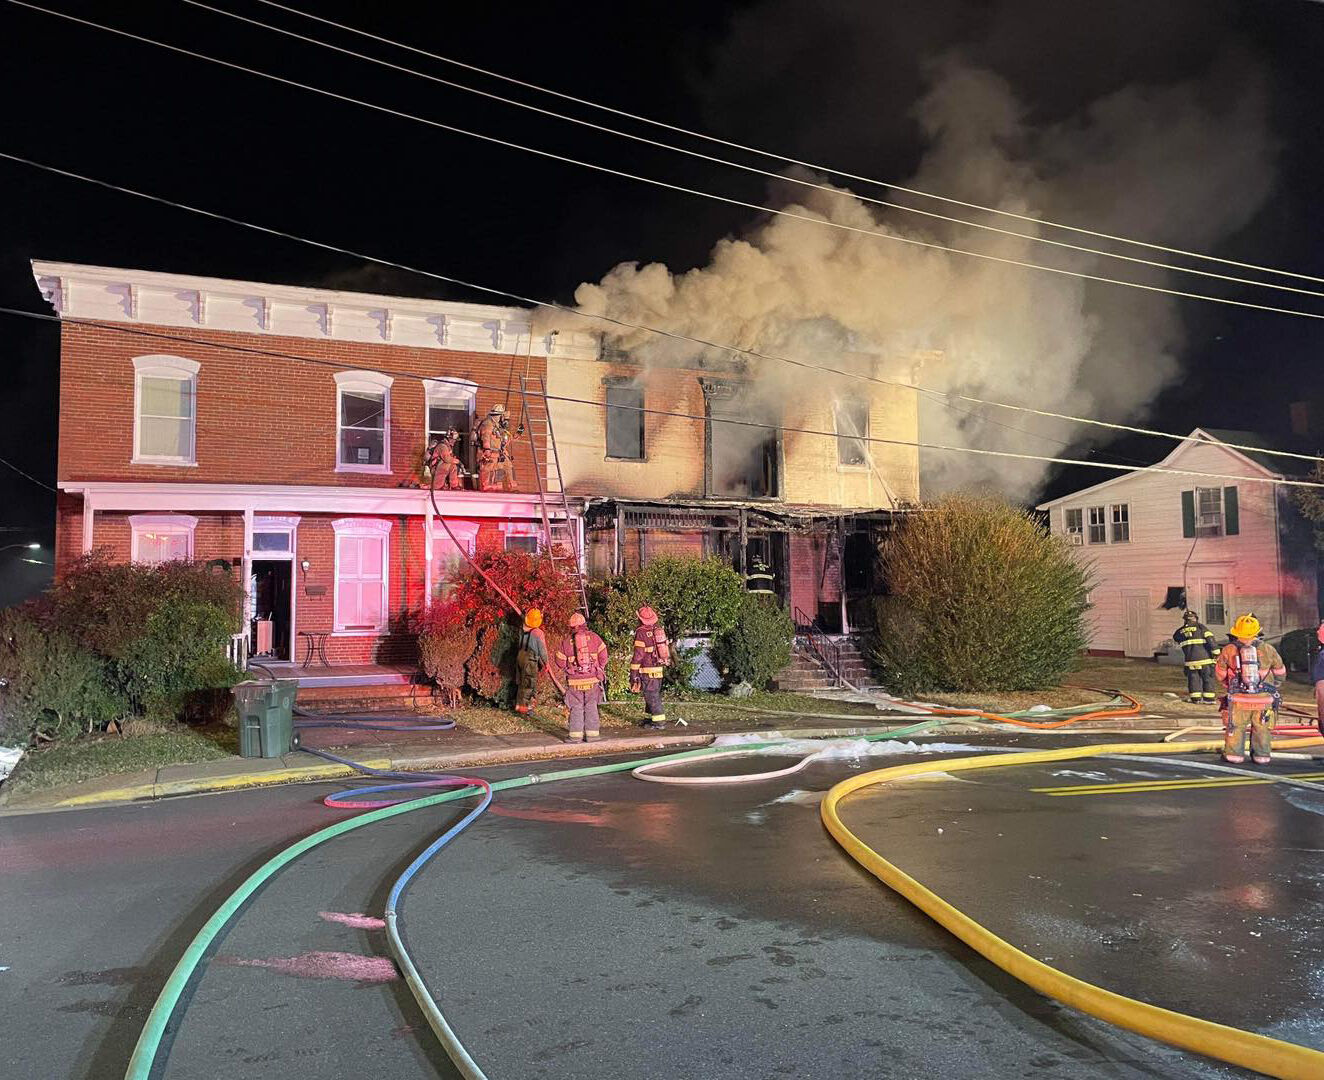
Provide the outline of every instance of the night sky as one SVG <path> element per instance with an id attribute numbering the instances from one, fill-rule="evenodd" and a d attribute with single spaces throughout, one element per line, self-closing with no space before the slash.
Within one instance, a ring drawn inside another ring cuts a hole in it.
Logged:
<path id="1" fill-rule="evenodd" d="M 1201 75 L 1220 62 L 1258 64 L 1267 79 L 1272 130 L 1279 144 L 1273 192 L 1257 216 L 1213 253 L 1324 276 L 1318 205 L 1324 150 L 1318 113 L 1324 90 L 1324 5 L 1301 0 L 1127 0 L 1105 5 L 1065 0 L 1005 0 L 1001 3 L 794 2 L 608 4 L 590 1 L 522 10 L 506 5 L 306 4 L 308 10 L 454 57 L 615 106 L 879 179 L 904 180 L 924 152 L 912 111 L 930 61 L 953 48 L 1006 78 L 1045 124 L 1127 84 L 1163 83 Z M 6 107 L 0 149 L 343 246 L 530 295 L 568 302 L 576 286 L 624 260 L 663 261 L 676 270 L 703 264 L 715 240 L 750 228 L 751 212 L 586 172 L 383 116 L 0 2 L 0 87 Z M 371 267 L 0 161 L 0 305 L 45 312 L 27 263 L 33 257 L 220 277 L 482 301 L 423 278 Z M 50 6 L 360 97 L 518 141 L 756 202 L 766 198 L 768 181 L 627 144 L 281 38 L 175 1 L 108 5 L 50 0 Z M 1287 403 L 1313 396 L 1324 421 L 1320 322 L 1185 302 L 1185 375 L 1154 404 L 1153 425 L 1185 433 L 1196 425 L 1258 429 L 1286 444 Z M 49 485 L 55 481 L 57 328 L 0 316 L 7 389 L 0 456 Z M 0 528 L 0 543 L 53 539 L 53 495 L 0 466 Z M 221 6 L 367 51 L 374 47 L 246 0 L 218 0 Z M 1098 456 L 1158 461 L 1172 444 L 1137 438 L 1097 451 Z M 1062 469 L 1041 495 L 1059 494 L 1102 477 Z M 8 593 L 39 566 L 16 567 L 11 551 L 0 556 Z M 500 91 L 502 86 L 434 65 L 435 72 Z M 416 67 L 430 62 L 376 47 L 377 53 Z M 1290 306 L 1309 307 L 1311 298 L 1268 294 Z M 1181 246 L 1182 235 L 1146 237 Z"/>

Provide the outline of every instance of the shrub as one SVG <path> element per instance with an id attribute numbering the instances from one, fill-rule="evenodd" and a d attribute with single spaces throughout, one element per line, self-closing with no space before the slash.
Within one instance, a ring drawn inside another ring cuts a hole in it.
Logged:
<path id="1" fill-rule="evenodd" d="M 1039 688 L 1053 684 L 1075 666 L 1088 641 L 1084 623 L 1092 570 L 1077 560 L 1062 538 L 1049 535 L 1030 514 L 992 498 L 953 495 L 910 517 L 880 551 L 889 595 L 876 599 L 877 629 L 871 652 L 890 688 L 907 695 L 926 690 L 984 691 Z"/>
<path id="2" fill-rule="evenodd" d="M 518 603 L 522 611 L 534 606 L 543 612 L 545 632 L 549 639 L 565 631 L 569 617 L 579 606 L 578 589 L 573 579 L 561 566 L 546 556 L 517 551 L 503 552 L 480 552 L 476 559 L 477 564 Z M 479 574 L 465 565 L 451 581 L 451 590 L 444 603 L 454 621 L 483 629 L 511 616 L 508 605 Z"/>
<path id="3" fill-rule="evenodd" d="M 742 578 L 727 564 L 718 558 L 695 559 L 666 556 L 652 560 L 638 572 L 615 577 L 597 585 L 591 598 L 592 626 L 605 640 L 609 648 L 608 692 L 616 695 L 627 688 L 638 609 L 646 604 L 654 608 L 672 644 L 673 661 L 664 678 L 668 686 L 687 686 L 694 672 L 694 655 L 673 645 L 678 639 L 702 632 L 720 634 L 735 625 L 747 596 Z"/>
<path id="4" fill-rule="evenodd" d="M 226 660 L 229 636 L 238 630 L 241 591 L 232 575 L 214 573 L 203 564 L 169 563 L 153 566 L 111 563 L 96 555 L 80 559 L 47 594 L 40 605 L 41 619 L 48 632 L 65 634 L 107 660 L 108 671 L 134 711 L 178 715 L 193 692 L 230 686 L 242 676 Z"/>
<path id="5" fill-rule="evenodd" d="M 111 684 L 104 661 L 63 632 L 46 630 L 27 613 L 13 609 L 0 612 L 0 677 L 6 684 L 0 691 L 0 743 L 26 745 L 38 737 L 54 739 L 70 738 L 101 728 L 127 711 L 127 702 Z"/>
<path id="6" fill-rule="evenodd" d="M 766 688 L 774 676 L 790 663 L 794 627 L 791 619 L 775 600 L 746 593 L 735 625 L 715 637 L 711 652 L 711 660 L 729 684 L 745 681 L 757 689 Z"/>
<path id="7" fill-rule="evenodd" d="M 475 694 L 501 707 L 509 705 L 514 697 L 514 662 L 519 633 L 510 621 L 504 620 L 479 631 L 477 647 L 467 664 L 467 683 Z"/>
<path id="8" fill-rule="evenodd" d="M 414 629 L 417 634 L 420 662 L 424 672 L 442 692 L 443 696 L 450 706 L 457 705 L 466 683 L 466 663 L 476 650 L 478 632 L 458 617 L 453 605 L 447 602 L 439 602 L 434 604 L 416 619 Z"/>

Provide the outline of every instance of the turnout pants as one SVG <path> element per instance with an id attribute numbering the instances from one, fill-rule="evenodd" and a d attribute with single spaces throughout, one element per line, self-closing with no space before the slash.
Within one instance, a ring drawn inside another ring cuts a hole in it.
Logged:
<path id="1" fill-rule="evenodd" d="M 517 710 L 526 711 L 532 706 L 537 693 L 539 666 L 537 658 L 526 650 L 521 650 L 517 656 L 516 705 Z"/>
<path id="2" fill-rule="evenodd" d="M 1250 731 L 1251 751 L 1253 756 L 1267 758 L 1271 756 L 1273 727 L 1275 719 L 1274 701 L 1271 695 L 1255 695 L 1268 699 L 1267 703 L 1239 702 L 1229 697 L 1226 708 L 1224 755 L 1231 759 L 1242 759 L 1245 753 L 1244 747 L 1248 727 Z"/>
<path id="3" fill-rule="evenodd" d="M 598 735 L 600 727 L 598 704 L 600 699 L 601 689 L 597 683 L 585 688 L 568 687 L 565 702 L 569 712 L 568 728 L 571 735 L 582 734 Z"/>
<path id="4" fill-rule="evenodd" d="M 1188 696 L 1192 701 L 1214 703 L 1218 697 L 1214 660 L 1202 661 L 1198 667 L 1187 663 L 1185 669 L 1188 685 Z"/>
<path id="5" fill-rule="evenodd" d="M 645 711 L 650 719 L 659 723 L 665 722 L 665 709 L 662 699 L 662 676 L 641 675 L 639 681 L 642 694 L 644 699 Z"/>

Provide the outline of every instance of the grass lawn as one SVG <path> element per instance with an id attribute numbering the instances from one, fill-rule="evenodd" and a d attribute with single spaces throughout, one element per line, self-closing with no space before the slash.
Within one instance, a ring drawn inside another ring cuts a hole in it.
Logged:
<path id="1" fill-rule="evenodd" d="M 174 764 L 205 762 L 229 757 L 237 752 L 237 735 L 229 729 L 202 732 L 182 727 L 174 730 L 122 737 L 115 735 L 102 736 L 35 749 L 23 758 L 3 787 L 12 793 L 28 792 L 120 773 L 129 773 Z"/>

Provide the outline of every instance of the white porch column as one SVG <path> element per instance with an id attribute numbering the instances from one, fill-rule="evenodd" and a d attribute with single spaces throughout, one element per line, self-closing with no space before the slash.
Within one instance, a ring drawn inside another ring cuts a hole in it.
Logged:
<path id="1" fill-rule="evenodd" d="M 248 633 L 252 616 L 253 598 L 250 591 L 252 567 L 252 557 L 254 522 L 254 510 L 249 506 L 243 510 L 243 521 L 244 525 L 242 569 L 243 609 L 243 633 Z"/>
<path id="2" fill-rule="evenodd" d="M 425 501 L 425 519 L 424 554 L 425 558 L 424 577 L 425 594 L 424 599 L 424 609 L 430 607 L 433 593 L 432 570 L 434 512 L 431 497 Z"/>
<path id="3" fill-rule="evenodd" d="M 83 496 L 82 541 L 82 551 L 83 555 L 90 554 L 93 549 L 94 533 L 94 519 L 95 513 L 94 502 L 90 492 L 84 491 Z"/>

